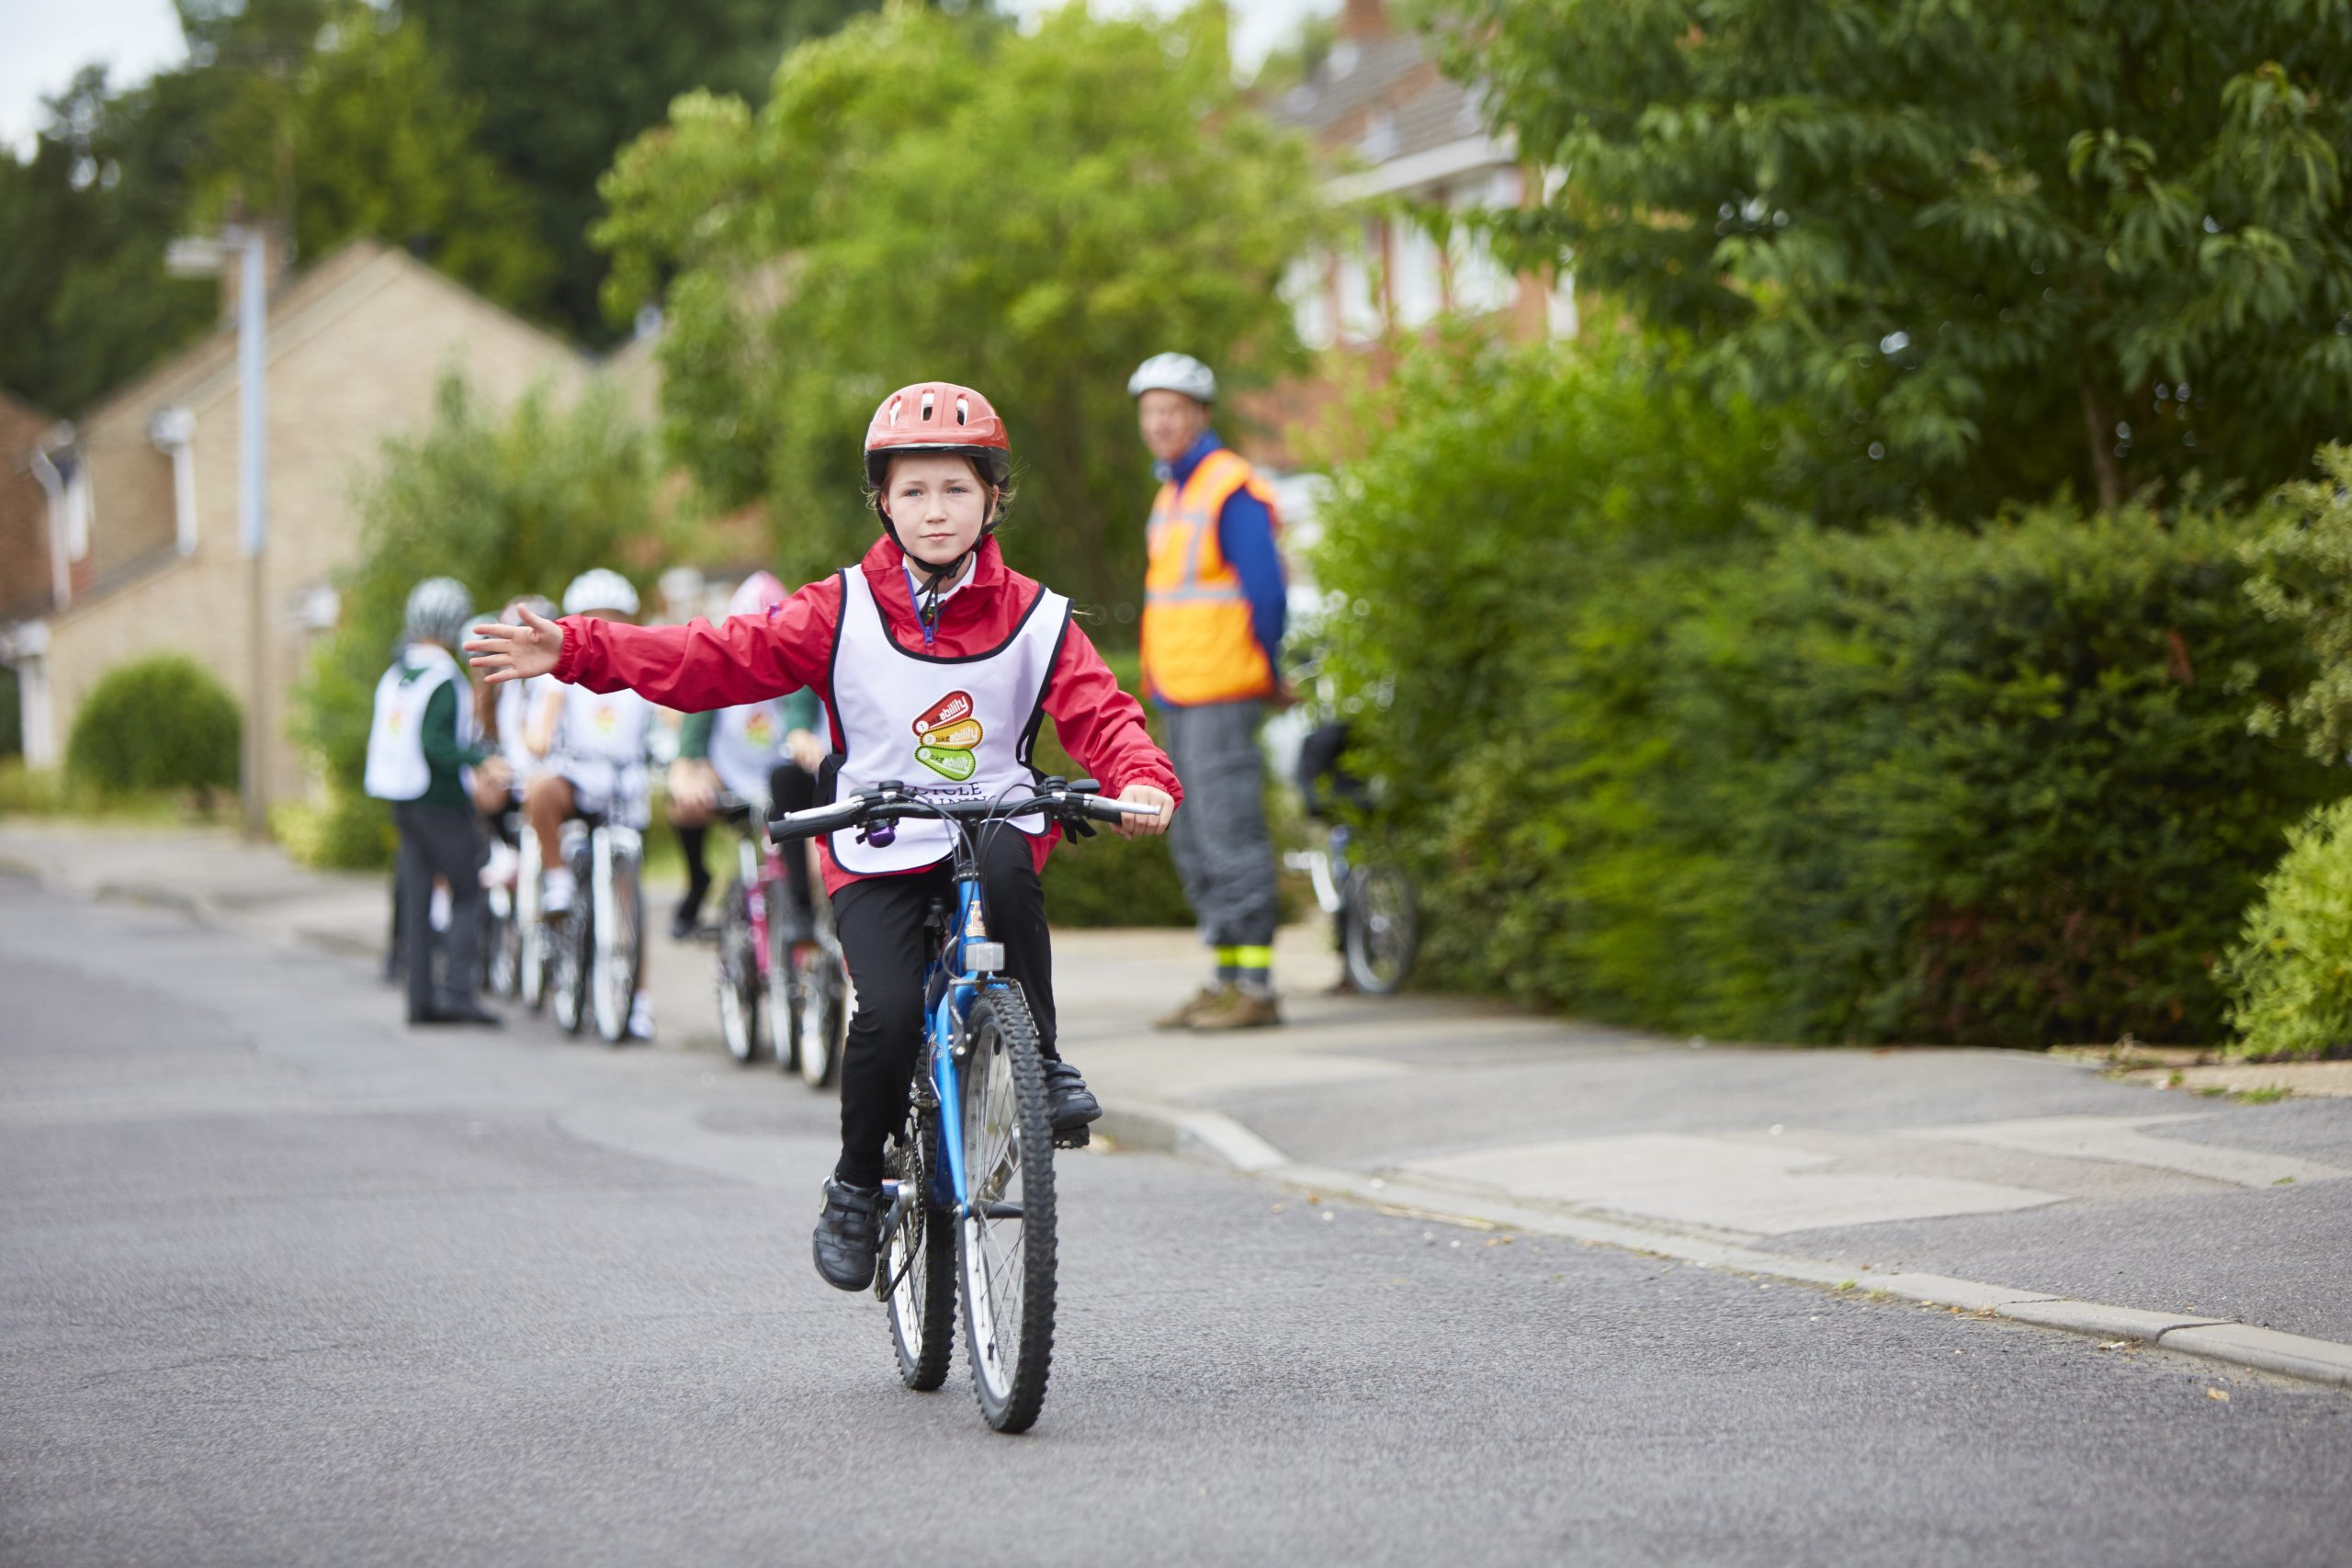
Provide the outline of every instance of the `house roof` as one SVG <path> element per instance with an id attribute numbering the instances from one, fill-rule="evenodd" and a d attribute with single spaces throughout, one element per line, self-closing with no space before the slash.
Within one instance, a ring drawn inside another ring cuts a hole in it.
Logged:
<path id="1" fill-rule="evenodd" d="M 1436 71 L 1424 37 L 1409 30 L 1369 39 L 1340 38 L 1309 78 L 1268 108 L 1270 118 L 1305 130 L 1328 148 L 1345 141 L 1374 164 L 1406 157 L 1482 133 L 1473 90 Z"/>
<path id="2" fill-rule="evenodd" d="M 470 310 L 486 312 L 543 340 L 553 349 L 586 362 L 577 348 L 400 250 L 360 237 L 293 273 L 273 291 L 266 318 L 271 360 L 277 359 L 397 276 L 419 276 Z M 101 399 L 75 423 L 92 428 L 113 416 L 175 403 L 194 407 L 234 389 L 237 333 L 234 322 L 223 322 L 201 340 Z"/>

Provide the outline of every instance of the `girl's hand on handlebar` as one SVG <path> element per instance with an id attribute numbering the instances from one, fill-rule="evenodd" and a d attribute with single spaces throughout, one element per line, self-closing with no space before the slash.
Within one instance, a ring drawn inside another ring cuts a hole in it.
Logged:
<path id="1" fill-rule="evenodd" d="M 1117 831 L 1123 836 L 1130 838 L 1164 834 L 1167 830 L 1176 806 L 1173 797 L 1165 791 L 1146 784 L 1137 783 L 1128 785 L 1117 798 L 1124 803 L 1152 806 L 1158 808 L 1156 816 L 1126 816 L 1116 824 Z"/>
<path id="2" fill-rule="evenodd" d="M 489 684 L 552 673 L 564 644 L 564 629 L 556 622 L 538 615 L 526 606 L 517 606 L 523 624 L 487 623 L 472 627 L 474 636 L 463 645 L 472 667 L 483 672 Z"/>

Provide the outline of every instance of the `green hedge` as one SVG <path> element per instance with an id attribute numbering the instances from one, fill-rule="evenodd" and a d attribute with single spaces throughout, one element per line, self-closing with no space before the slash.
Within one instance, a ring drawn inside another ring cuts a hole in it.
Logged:
<path id="1" fill-rule="evenodd" d="M 107 796 L 149 793 L 191 794 L 207 800 L 214 792 L 233 792 L 238 784 L 241 722 L 237 702 L 217 680 L 184 655 L 162 655 L 118 666 L 101 678 L 79 709 L 67 743 L 67 773 L 74 783 Z"/>
<path id="2" fill-rule="evenodd" d="M 2091 517 L 2054 505 L 1972 532 L 1930 521 L 1840 536 L 1747 513 L 1732 499 L 1743 454 L 1769 452 L 1770 429 L 1715 421 L 1717 448 L 1679 475 L 1661 469 L 1680 436 L 1651 445 L 1672 395 L 1655 358 L 1620 350 L 1582 367 L 1524 356 L 1478 373 L 1501 387 L 1486 410 L 1440 386 L 1432 412 L 1344 484 L 1326 578 L 1363 607 L 1341 635 L 1340 670 L 1378 675 L 1395 694 L 1365 720 L 1384 771 L 1410 782 L 1387 826 L 1423 886 L 1428 975 L 1629 1023 L 1740 1039 L 2041 1043 L 2115 1039 L 2211 1040 L 2222 1023 L 2216 965 L 2285 829 L 2343 783 L 2293 745 L 2247 733 L 2249 710 L 2285 700 L 2312 678 L 2295 629 L 2256 615 L 2245 592 L 2246 519 L 2211 512 Z M 1448 576 L 1490 570 L 1483 642 L 1460 623 Z M 1465 519 L 1468 564 L 1445 562 L 1425 516 Z"/>
<path id="3" fill-rule="evenodd" d="M 1106 827 L 1088 840 L 1067 840 L 1057 848 L 1044 879 L 1049 920 L 1057 925 L 1074 927 L 1186 927 L 1194 923 L 1164 837 L 1126 840 Z M 1083 773 L 1058 742 L 1049 720 L 1040 736 L 1035 761 L 1047 774 L 1076 778 Z M 1132 693 L 1140 689 L 1138 663 L 1135 654 L 1106 656 L 1124 688 Z M 1148 719 L 1154 739 L 1165 743 L 1158 714 L 1146 703 Z"/>

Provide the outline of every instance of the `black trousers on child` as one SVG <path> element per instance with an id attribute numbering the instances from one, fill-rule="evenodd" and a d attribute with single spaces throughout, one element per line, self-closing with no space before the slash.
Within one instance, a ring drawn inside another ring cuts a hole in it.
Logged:
<path id="1" fill-rule="evenodd" d="M 842 1181 L 870 1188 L 881 1182 L 887 1138 L 903 1123 L 922 1030 L 923 916 L 932 898 L 944 898 L 953 916 L 954 893 L 952 866 L 944 863 L 921 873 L 865 878 L 844 886 L 833 898 L 836 926 L 857 997 L 842 1069 L 842 1151 L 834 1174 Z M 1007 946 L 1007 975 L 1022 987 L 1046 1060 L 1057 1058 L 1049 932 L 1031 839 L 1009 828 L 989 836 L 979 859 L 989 934 Z"/>
<path id="2" fill-rule="evenodd" d="M 413 1022 L 448 1008 L 467 1009 L 475 1005 L 485 898 L 480 877 L 484 851 L 479 815 L 472 807 L 429 807 L 414 802 L 395 802 L 391 811 L 399 839 L 396 898 L 405 966 L 409 1018 Z M 447 965 L 442 994 L 435 995 L 430 917 L 435 876 L 447 880 L 451 896 Z"/>

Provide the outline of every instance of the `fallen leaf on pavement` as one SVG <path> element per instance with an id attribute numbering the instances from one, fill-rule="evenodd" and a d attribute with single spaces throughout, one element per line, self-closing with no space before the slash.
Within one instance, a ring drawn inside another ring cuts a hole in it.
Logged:
<path id="1" fill-rule="evenodd" d="M 2227 1403 L 2231 1398 L 2231 1394 L 2225 1390 L 2218 1388 L 2209 1388 L 2206 1392 L 2209 1399 Z"/>

